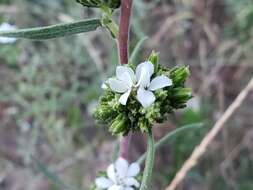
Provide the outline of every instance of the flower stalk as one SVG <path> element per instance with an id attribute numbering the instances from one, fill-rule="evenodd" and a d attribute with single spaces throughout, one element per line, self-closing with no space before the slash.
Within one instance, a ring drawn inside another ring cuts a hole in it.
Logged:
<path id="1" fill-rule="evenodd" d="M 130 133 L 126 136 L 123 136 L 122 140 L 121 138 L 120 147 L 120 157 L 125 158 L 127 160 L 129 160 L 129 148 L 132 137 L 132 133 Z"/>
<path id="2" fill-rule="evenodd" d="M 120 17 L 119 30 L 118 47 L 120 63 L 123 65 L 128 63 L 128 52 L 129 44 L 128 46 L 129 37 L 129 33 L 130 23 L 132 4 L 132 0 L 122 0 L 121 3 L 121 12 Z M 129 156 L 129 147 L 132 134 L 130 132 L 128 135 L 122 138 L 120 146 L 120 156 L 126 159 L 127 160 Z"/>

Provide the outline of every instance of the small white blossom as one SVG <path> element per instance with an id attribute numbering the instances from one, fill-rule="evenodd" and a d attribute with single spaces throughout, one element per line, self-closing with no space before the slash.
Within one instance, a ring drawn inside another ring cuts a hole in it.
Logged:
<path id="1" fill-rule="evenodd" d="M 119 93 L 123 93 L 124 94 L 120 97 L 119 101 L 122 105 L 126 105 L 128 98 L 131 92 L 132 88 L 136 82 L 136 78 L 133 70 L 130 68 L 126 66 L 117 66 L 116 71 L 116 78 L 110 78 L 108 81 L 108 83 L 112 91 Z"/>
<path id="2" fill-rule="evenodd" d="M 138 88 L 137 93 L 137 100 L 141 103 L 144 108 L 148 107 L 155 101 L 155 97 L 152 91 L 155 91 L 162 88 L 173 85 L 172 84 L 172 80 L 168 78 L 169 77 L 163 75 L 155 77 L 151 82 L 151 78 L 154 72 L 154 67 L 152 63 L 150 61 L 139 64 L 136 69 L 136 73 L 130 68 L 127 66 L 118 66 L 116 69 L 116 78 L 111 78 L 108 80 L 108 84 L 111 90 L 118 93 L 123 93 L 120 98 L 119 101 L 122 105 L 126 105 L 129 96 L 132 90 L 132 88 Z M 103 88 L 105 89 L 105 87 L 103 84 Z"/>
<path id="3" fill-rule="evenodd" d="M 116 162 L 112 164 L 111 163 L 107 169 L 107 177 L 100 177 L 96 179 L 95 183 L 97 187 L 97 188 L 101 189 L 112 190 L 134 190 L 135 188 L 139 188 L 140 184 L 139 183 L 135 178 L 139 173 L 140 171 L 140 167 L 137 163 L 133 163 L 129 165 L 127 161 L 126 160 L 122 158 L 118 158 Z"/>
<path id="4" fill-rule="evenodd" d="M 7 31 L 14 30 L 17 28 L 15 27 L 17 26 L 11 25 L 8 23 L 2 23 L 0 26 L 0 31 Z M 0 43 L 6 44 L 10 43 L 14 43 L 16 40 L 16 38 L 2 37 L 0 37 Z"/>
<path id="5" fill-rule="evenodd" d="M 145 62 L 140 64 L 139 64 L 136 69 L 136 75 L 138 83 L 136 86 L 138 87 L 137 94 L 137 98 L 144 108 L 149 107 L 155 100 L 156 99 L 155 96 L 152 91 L 155 91 L 162 88 L 173 85 L 172 84 L 172 80 L 167 77 L 168 76 L 163 75 L 155 77 L 151 82 L 151 78 L 154 72 L 154 65 L 150 62 Z"/>

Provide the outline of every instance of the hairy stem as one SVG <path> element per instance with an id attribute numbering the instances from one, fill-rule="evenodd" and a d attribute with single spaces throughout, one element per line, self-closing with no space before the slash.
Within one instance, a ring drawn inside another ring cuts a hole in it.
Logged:
<path id="1" fill-rule="evenodd" d="M 152 177 L 152 172 L 154 163 L 155 151 L 155 146 L 154 139 L 152 131 L 150 131 L 148 135 L 147 148 L 147 156 L 145 164 L 145 167 L 143 175 L 142 183 L 140 189 L 141 190 L 148 190 L 149 188 Z"/>
<path id="2" fill-rule="evenodd" d="M 129 44 L 128 46 L 129 36 L 129 31 L 131 12 L 132 4 L 132 0 L 122 0 L 121 3 L 121 11 L 119 27 L 119 36 L 118 43 L 119 55 L 120 63 L 123 64 L 127 64 L 128 62 L 128 50 Z M 120 157 L 122 157 L 126 159 L 128 159 L 129 155 L 129 148 L 131 137 L 132 136 L 130 132 L 128 135 L 122 138 L 120 145 Z"/>
<path id="3" fill-rule="evenodd" d="M 129 33 L 131 13 L 132 4 L 132 0 L 122 0 L 121 3 L 121 11 L 119 27 L 119 49 L 120 63 L 123 64 L 127 64 L 128 62 L 128 49 Z"/>
<path id="4" fill-rule="evenodd" d="M 129 134 L 121 139 L 120 148 L 120 157 L 121 157 L 127 160 L 129 159 L 129 148 L 132 136 L 132 133 L 129 133 Z"/>

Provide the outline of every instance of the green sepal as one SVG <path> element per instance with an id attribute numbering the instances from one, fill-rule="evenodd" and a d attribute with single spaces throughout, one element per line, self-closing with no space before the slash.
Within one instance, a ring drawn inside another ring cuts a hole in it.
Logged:
<path id="1" fill-rule="evenodd" d="M 157 72 L 158 66 L 159 53 L 158 53 L 154 51 L 153 50 L 150 56 L 149 55 L 148 61 L 150 61 L 154 66 L 154 71 Z"/>
<path id="2" fill-rule="evenodd" d="M 178 109 L 186 107 L 186 105 L 187 101 L 191 99 L 192 97 L 192 90 L 189 88 L 184 88 L 178 87 L 180 88 L 175 88 L 170 92 L 170 96 L 172 105 L 175 109 Z"/>
<path id="3" fill-rule="evenodd" d="M 116 118 L 112 123 L 109 129 L 109 130 L 113 135 L 121 133 L 125 134 L 126 133 L 129 131 L 129 125 L 128 120 L 124 114 L 119 114 Z"/>
<path id="4" fill-rule="evenodd" d="M 186 80 L 189 76 L 190 74 L 189 67 L 187 66 L 183 66 L 181 67 L 177 67 L 173 68 L 170 72 L 170 77 L 173 81 L 173 84 L 174 86 L 183 85 Z"/>

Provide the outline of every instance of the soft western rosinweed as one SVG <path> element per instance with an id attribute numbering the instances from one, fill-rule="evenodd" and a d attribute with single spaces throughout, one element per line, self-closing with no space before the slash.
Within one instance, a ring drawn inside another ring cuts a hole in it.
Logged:
<path id="1" fill-rule="evenodd" d="M 190 89 L 184 87 L 184 84 L 189 75 L 189 68 L 184 66 L 170 69 L 157 64 L 158 55 L 153 52 L 148 60 L 140 64 L 135 69 L 132 65 L 120 66 L 116 67 L 116 76 L 108 79 L 103 83 L 102 88 L 104 89 L 104 93 L 100 99 L 99 105 L 96 110 L 95 116 L 99 121 L 110 125 L 109 131 L 115 134 L 121 134 L 126 135 L 130 131 L 138 131 L 147 132 L 150 130 L 154 123 L 162 123 L 173 110 L 185 107 L 188 100 L 192 97 Z"/>

